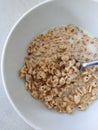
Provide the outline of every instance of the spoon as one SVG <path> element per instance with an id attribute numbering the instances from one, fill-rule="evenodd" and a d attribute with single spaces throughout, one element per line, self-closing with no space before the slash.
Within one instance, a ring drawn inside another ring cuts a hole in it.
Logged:
<path id="1" fill-rule="evenodd" d="M 90 66 L 94 66 L 98 65 L 98 61 L 92 61 L 90 62 L 86 62 L 82 63 L 81 61 L 80 66 L 80 68 L 79 69 L 81 73 L 84 69 L 85 68 Z M 76 61 L 77 61 L 77 60 L 76 59 Z"/>

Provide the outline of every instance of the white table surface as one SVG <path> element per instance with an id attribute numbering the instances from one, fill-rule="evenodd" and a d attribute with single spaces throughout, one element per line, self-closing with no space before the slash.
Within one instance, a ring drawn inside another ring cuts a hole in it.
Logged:
<path id="1" fill-rule="evenodd" d="M 23 14 L 29 9 L 40 2 L 45 1 L 43 0 L 0 0 L 0 60 L 1 58 L 2 48 L 4 44 L 6 38 L 10 30 L 14 24 L 22 15 Z M 3 87 L 1 77 L 1 72 L 0 75 L 0 130 L 35 130 L 33 129 L 24 122 L 15 111 L 11 105 L 7 97 Z"/>

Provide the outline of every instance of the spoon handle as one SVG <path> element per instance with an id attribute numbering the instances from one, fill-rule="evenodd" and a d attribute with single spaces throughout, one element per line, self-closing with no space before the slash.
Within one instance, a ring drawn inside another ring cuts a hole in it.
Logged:
<path id="1" fill-rule="evenodd" d="M 85 68 L 86 67 L 98 65 L 98 61 L 93 61 L 86 63 L 82 63 L 82 67 Z"/>

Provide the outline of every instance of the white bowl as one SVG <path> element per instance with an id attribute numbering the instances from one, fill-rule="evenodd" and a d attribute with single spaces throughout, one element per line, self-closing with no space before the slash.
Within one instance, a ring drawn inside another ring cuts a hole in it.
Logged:
<path id="1" fill-rule="evenodd" d="M 94 102 L 87 110 L 83 112 L 79 111 L 78 110 L 74 113 L 70 115 L 66 114 L 62 114 L 58 113 L 53 110 L 48 110 L 44 105 L 44 104 L 32 98 L 29 93 L 25 89 L 23 80 L 21 80 L 18 76 L 19 69 L 20 69 L 23 63 L 24 56 L 26 55 L 26 49 L 28 45 L 28 44 L 34 37 L 36 35 L 42 32 L 47 30 L 52 27 L 59 25 L 65 25 L 71 23 L 76 24 L 76 25 L 86 29 L 87 30 L 95 36 L 98 36 L 98 3 L 91 0 L 58 0 L 52 1 L 52 0 L 48 2 L 45 2 L 33 8 L 24 15 L 15 25 L 11 31 L 6 41 L 3 52 L 2 57 L 2 77 L 5 89 L 10 100 L 13 106 L 20 116 L 31 126 L 36 130 L 98 130 L 98 101 Z"/>

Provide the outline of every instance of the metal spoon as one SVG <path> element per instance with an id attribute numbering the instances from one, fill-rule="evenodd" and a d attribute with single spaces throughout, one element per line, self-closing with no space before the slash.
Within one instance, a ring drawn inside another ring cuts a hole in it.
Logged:
<path id="1" fill-rule="evenodd" d="M 80 71 L 81 73 L 84 69 L 85 68 L 90 66 L 94 66 L 98 65 L 98 61 L 90 61 L 92 62 L 88 62 L 80 63 L 80 69 L 79 67 Z"/>

